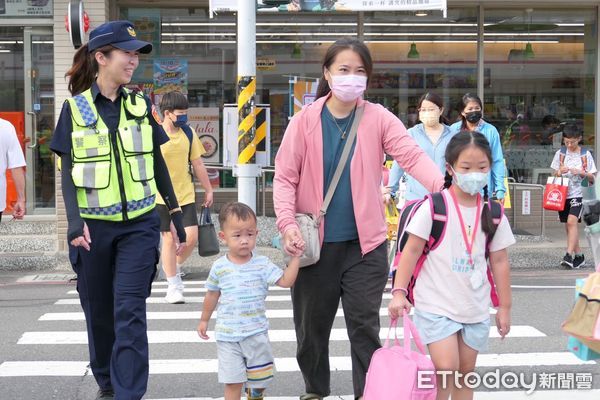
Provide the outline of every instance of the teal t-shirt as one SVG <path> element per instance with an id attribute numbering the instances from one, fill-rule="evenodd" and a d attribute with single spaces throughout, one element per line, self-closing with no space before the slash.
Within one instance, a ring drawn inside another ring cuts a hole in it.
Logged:
<path id="1" fill-rule="evenodd" d="M 325 216 L 324 227 L 324 242 L 340 242 L 358 239 L 358 234 L 353 206 L 350 175 L 350 164 L 354 152 L 356 141 L 352 145 L 347 162 L 344 168 L 339 182 Z M 325 195 L 332 179 L 342 154 L 343 148 L 348 138 L 354 117 L 353 112 L 347 118 L 335 119 L 324 105 L 321 117 L 323 140 L 324 190 Z M 347 132 L 343 140 L 341 130 Z"/>

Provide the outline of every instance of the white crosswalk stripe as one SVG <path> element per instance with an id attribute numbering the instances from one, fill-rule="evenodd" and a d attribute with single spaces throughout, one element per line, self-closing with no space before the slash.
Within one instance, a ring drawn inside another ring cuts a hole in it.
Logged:
<path id="1" fill-rule="evenodd" d="M 194 329 L 201 315 L 199 304 L 204 300 L 203 296 L 189 296 L 194 293 L 206 293 L 204 280 L 185 281 L 186 305 L 169 305 L 165 303 L 166 282 L 154 282 L 152 296 L 147 300 L 149 325 L 148 337 L 151 348 L 150 375 L 155 379 L 172 374 L 197 374 L 216 381 L 218 366 L 214 344 L 214 332 L 209 332 L 210 340 L 204 341 L 200 339 Z M 21 348 L 34 349 L 42 344 L 54 349 L 54 357 L 37 360 L 32 359 L 3 361 L 0 365 L 0 380 L 7 377 L 26 379 L 45 377 L 53 378 L 90 376 L 89 362 L 84 359 L 62 357 L 62 350 L 78 345 L 80 349 L 87 343 L 84 320 L 76 290 L 67 290 L 64 297 L 54 303 L 52 312 L 43 313 L 38 320 L 38 329 L 24 332 L 16 342 Z M 296 337 L 292 321 L 293 314 L 289 289 L 270 288 L 267 298 L 267 317 L 272 320 L 269 336 L 274 345 L 284 349 L 286 354 L 276 354 L 275 360 L 276 370 L 282 374 L 289 373 L 299 379 L 299 368 L 295 358 Z M 555 367 L 571 371 L 597 365 L 596 361 L 583 361 L 561 348 L 544 348 L 544 352 L 521 352 L 481 353 L 477 360 L 477 368 L 514 368 Z M 476 392 L 475 399 L 487 400 L 512 399 L 535 399 L 552 400 L 556 399 L 583 400 L 600 399 L 600 390 L 564 390 L 537 392 L 530 396 L 518 391 Z M 548 334 L 531 325 L 513 325 L 505 342 L 543 340 Z M 160 357 L 152 358 L 152 346 L 185 346 L 196 345 L 189 358 L 168 357 L 164 351 Z M 337 353 L 330 356 L 331 370 L 345 375 L 350 383 L 351 369 L 351 357 Z M 336 323 L 331 333 L 332 344 L 348 341 L 347 331 L 343 326 L 343 311 L 340 305 L 336 315 Z M 388 286 L 380 312 L 385 321 L 379 335 L 382 340 L 388 336 L 386 303 L 391 297 Z M 218 384 L 219 389 L 211 393 L 196 393 L 204 397 L 191 398 L 188 394 L 185 399 L 206 400 L 223 399 Z M 173 400 L 184 397 L 183 393 L 173 392 L 173 397 L 156 396 L 148 393 L 148 400 Z M 267 396 L 271 400 L 297 400 L 299 394 L 283 392 L 284 396 Z M 345 392 L 325 399 L 329 400 L 352 400 L 353 396 L 348 394 L 351 387 Z M 490 331 L 490 341 L 499 340 L 497 330 L 493 327 Z M 398 338 L 403 338 L 402 329 L 397 329 Z M 535 350 L 537 346 L 527 345 L 526 349 Z M 490 314 L 495 314 L 497 310 L 490 308 Z M 88 354 L 85 349 L 77 354 Z M 515 290 L 528 288 L 515 286 Z M 279 381 L 276 374 L 274 385 Z M 207 358 L 197 358 L 198 354 Z"/>
<path id="2" fill-rule="evenodd" d="M 59 332 L 42 331 L 44 332 L 25 332 L 17 343 L 33 345 L 34 344 L 87 344 L 87 333 L 84 331 Z M 193 331 L 148 331 L 148 337 L 149 343 L 200 343 L 205 342 Z M 512 326 L 508 337 L 520 337 L 524 338 L 543 337 L 547 335 L 534 328 L 529 326 Z M 296 342 L 296 335 L 294 330 L 289 330 L 271 329 L 269 332 L 269 337 L 272 342 Z M 330 339 L 332 341 L 348 341 L 346 329 L 332 329 Z M 379 335 L 381 339 L 386 339 L 388 332 L 388 328 L 382 328 Z M 500 334 L 495 330 L 490 330 L 490 338 L 498 338 Z M 214 332 L 209 331 L 208 334 L 210 338 L 207 342 L 214 342 Z M 399 329 L 397 332 L 398 338 L 403 338 L 403 332 Z"/>

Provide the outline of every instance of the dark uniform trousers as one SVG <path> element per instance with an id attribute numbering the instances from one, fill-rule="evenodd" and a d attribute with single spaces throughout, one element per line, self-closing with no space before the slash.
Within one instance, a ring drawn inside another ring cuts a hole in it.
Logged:
<path id="1" fill-rule="evenodd" d="M 86 320 L 91 369 L 101 390 L 113 388 L 116 400 L 139 400 L 146 393 L 149 370 L 149 361 L 146 316 L 146 300 L 149 296 L 158 261 L 159 227 L 159 220 L 157 212 L 153 210 L 133 220 L 122 222 L 113 222 L 85 219 L 90 232 L 91 242 L 89 252 L 81 247 L 70 247 L 70 258 L 77 276 L 77 288 Z"/>
<path id="2" fill-rule="evenodd" d="M 380 329 L 379 310 L 381 306 L 383 291 L 387 281 L 389 269 L 387 262 L 387 241 L 363 256 L 358 240 L 344 242 L 323 244 L 319 262 L 311 266 L 301 268 L 292 291 L 294 321 L 297 338 L 297 360 L 303 375 L 307 393 L 314 393 L 326 397 L 330 392 L 329 337 L 341 297 L 348 335 L 350 340 L 354 394 L 358 399 L 363 393 L 366 374 L 373 352 L 381 347 L 379 336 Z"/>

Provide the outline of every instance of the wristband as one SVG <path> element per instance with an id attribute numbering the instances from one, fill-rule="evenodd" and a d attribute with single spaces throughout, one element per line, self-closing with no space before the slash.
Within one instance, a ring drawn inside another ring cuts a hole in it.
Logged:
<path id="1" fill-rule="evenodd" d="M 391 290 L 392 297 L 396 291 L 401 291 L 406 295 L 404 296 L 408 296 L 408 290 L 406 288 L 396 287 Z"/>

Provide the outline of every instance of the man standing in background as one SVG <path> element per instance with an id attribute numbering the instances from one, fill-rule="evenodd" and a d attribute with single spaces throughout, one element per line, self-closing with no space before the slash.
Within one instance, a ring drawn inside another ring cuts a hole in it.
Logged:
<path id="1" fill-rule="evenodd" d="M 10 169 L 17 193 L 17 200 L 13 208 L 13 217 L 16 219 L 22 219 L 25 213 L 25 168 L 26 162 L 14 127 L 10 122 L 0 118 L 0 222 L 2 218 L 2 214 L 6 207 L 6 170 Z"/>

